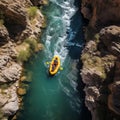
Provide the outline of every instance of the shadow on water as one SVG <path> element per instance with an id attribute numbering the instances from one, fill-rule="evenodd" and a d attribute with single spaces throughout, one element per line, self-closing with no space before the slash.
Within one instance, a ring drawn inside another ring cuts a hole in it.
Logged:
<path id="1" fill-rule="evenodd" d="M 77 88 L 79 92 L 80 96 L 80 99 L 81 97 L 83 101 L 82 102 L 82 106 L 81 113 L 80 120 L 92 120 L 91 114 L 86 107 L 84 101 L 85 103 L 85 93 L 83 91 L 85 85 L 83 84 L 82 79 L 79 72 L 77 73 L 78 77 L 78 81 L 77 79 L 78 83 L 78 87 Z M 77 65 L 77 69 L 81 70 L 80 69 L 82 68 L 82 64 L 80 60 Z"/>
<path id="2" fill-rule="evenodd" d="M 82 98 L 83 102 L 82 100 L 82 106 L 80 120 L 91 120 L 92 118 L 91 119 L 91 114 L 86 107 L 84 102 L 85 100 L 85 94 L 83 90 L 85 85 L 84 84 L 82 81 L 82 79 L 80 75 L 80 71 L 79 71 L 82 67 L 82 61 L 80 60 L 80 56 L 85 43 L 84 38 L 83 26 L 85 26 L 87 24 L 80 12 L 80 8 L 81 2 L 79 0 L 75 0 L 75 1 L 74 5 L 79 8 L 72 18 L 71 19 L 70 28 L 67 32 L 68 36 L 67 37 L 66 47 L 68 48 L 69 52 L 70 53 L 68 53 L 71 58 L 76 61 L 78 60 L 77 64 L 76 66 L 78 70 L 77 77 L 78 84 L 77 89 L 78 89 L 80 98 Z"/>
<path id="3" fill-rule="evenodd" d="M 68 36 L 67 37 L 66 47 L 68 48 L 70 57 L 73 59 L 79 59 L 82 49 L 84 45 L 84 33 L 82 28 L 84 24 L 84 22 L 82 16 L 80 12 L 80 9 L 78 9 L 78 10 L 75 14 L 71 19 L 70 29 L 67 31 Z"/>

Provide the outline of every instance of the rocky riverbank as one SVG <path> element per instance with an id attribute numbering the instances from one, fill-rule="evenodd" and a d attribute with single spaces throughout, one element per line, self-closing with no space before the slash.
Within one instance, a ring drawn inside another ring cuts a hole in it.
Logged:
<path id="1" fill-rule="evenodd" d="M 88 108 L 91 112 L 93 120 L 119 120 L 120 118 L 120 65 L 120 21 L 120 12 L 116 12 L 120 10 L 120 0 L 113 0 L 115 1 L 107 0 L 82 0 L 82 8 L 81 10 L 85 18 L 89 20 L 89 24 L 88 25 L 85 29 L 86 45 L 82 53 L 81 60 L 82 58 L 83 66 L 81 73 L 82 79 L 85 84 L 85 91 L 86 95 L 85 99 L 85 103 Z"/>
<path id="2" fill-rule="evenodd" d="M 0 120 L 7 120 L 11 115 L 15 114 L 18 109 L 19 109 L 20 100 L 17 94 L 18 92 L 20 95 L 24 95 L 21 92 L 25 93 L 24 89 L 20 88 L 19 86 L 19 82 L 22 72 L 23 68 L 22 67 L 23 62 L 27 60 L 33 52 L 35 52 L 41 49 L 42 45 L 38 42 L 39 37 L 41 33 L 41 28 L 43 28 L 45 24 L 43 15 L 41 14 L 40 10 L 36 7 L 33 5 L 41 6 L 41 4 L 46 4 L 46 0 L 18 0 L 11 0 L 5 1 L 7 0 L 1 0 L 0 3 Z"/>

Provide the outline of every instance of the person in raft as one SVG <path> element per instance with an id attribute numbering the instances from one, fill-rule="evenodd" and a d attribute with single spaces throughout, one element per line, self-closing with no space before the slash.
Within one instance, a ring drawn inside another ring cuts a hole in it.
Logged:
<path id="1" fill-rule="evenodd" d="M 52 70 L 50 71 L 54 71 L 55 69 L 55 64 L 53 62 L 52 66 Z"/>
<path id="2" fill-rule="evenodd" d="M 54 61 L 54 65 L 57 66 L 58 65 L 58 61 L 57 56 Z"/>
<path id="3" fill-rule="evenodd" d="M 58 60 L 59 59 L 55 58 L 54 63 L 52 65 L 52 71 L 54 71 L 56 66 L 58 65 Z"/>

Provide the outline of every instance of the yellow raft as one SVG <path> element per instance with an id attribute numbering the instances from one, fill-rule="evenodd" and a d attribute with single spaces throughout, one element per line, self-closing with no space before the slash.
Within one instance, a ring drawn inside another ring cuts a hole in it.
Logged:
<path id="1" fill-rule="evenodd" d="M 49 71 L 50 75 L 55 75 L 58 71 L 60 67 L 60 57 L 56 55 L 57 56 L 54 56 L 50 64 Z M 57 57 L 58 64 L 56 65 L 54 70 L 52 70 L 52 66 L 54 63 L 54 61 Z"/>

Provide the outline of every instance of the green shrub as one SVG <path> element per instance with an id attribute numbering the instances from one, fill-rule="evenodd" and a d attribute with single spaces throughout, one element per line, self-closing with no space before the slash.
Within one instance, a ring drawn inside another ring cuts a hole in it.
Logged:
<path id="1" fill-rule="evenodd" d="M 2 11 L 0 11 L 0 25 L 1 27 L 4 23 L 4 15 Z"/>
<path id="2" fill-rule="evenodd" d="M 0 25 L 1 27 L 4 23 L 4 20 L 2 19 L 0 19 Z"/>
<path id="3" fill-rule="evenodd" d="M 21 62 L 27 61 L 30 56 L 31 55 L 30 50 L 29 48 L 25 49 L 22 49 L 20 50 L 18 55 L 17 58 L 18 61 L 23 61 Z"/>
<path id="4" fill-rule="evenodd" d="M 97 72 L 98 70 L 101 74 L 100 73 L 100 78 L 104 80 L 106 79 L 106 75 L 104 67 L 100 66 L 97 66 L 95 67 Z"/>
<path id="5" fill-rule="evenodd" d="M 25 42 L 30 45 L 30 49 L 33 51 L 36 51 L 38 47 L 38 43 L 36 39 L 32 38 L 28 38 L 23 42 Z"/>
<path id="6" fill-rule="evenodd" d="M 31 55 L 35 52 L 39 51 L 40 50 L 42 46 L 39 45 L 41 44 L 38 44 L 37 40 L 33 38 L 29 38 L 25 39 L 23 43 L 17 48 L 18 53 L 17 60 L 23 62 L 28 60 Z"/>
<path id="7" fill-rule="evenodd" d="M 29 8 L 28 9 L 28 14 L 30 19 L 33 19 L 37 14 L 37 7 L 31 7 Z"/>
<path id="8" fill-rule="evenodd" d="M 96 34 L 95 34 L 94 38 L 95 36 L 95 40 L 98 44 L 100 40 L 99 39 L 100 37 L 98 33 Z"/>

